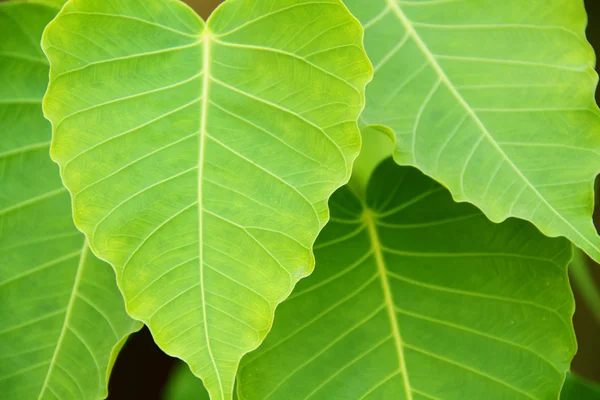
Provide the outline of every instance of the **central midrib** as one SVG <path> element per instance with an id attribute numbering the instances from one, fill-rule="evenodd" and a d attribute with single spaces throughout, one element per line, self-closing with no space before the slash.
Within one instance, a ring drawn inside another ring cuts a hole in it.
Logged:
<path id="1" fill-rule="evenodd" d="M 363 218 L 368 230 L 369 237 L 376 262 L 378 272 L 384 297 L 386 307 L 396 348 L 398 354 L 399 368 L 403 378 L 403 383 L 407 396 L 407 400 L 413 400 L 412 392 L 409 379 L 404 355 L 403 342 L 400 333 L 398 321 L 396 315 L 393 297 L 391 290 L 383 256 L 382 248 L 375 224 L 373 213 L 370 209 L 366 208 L 363 214 Z"/>
<path id="2" fill-rule="evenodd" d="M 202 307 L 204 331 L 208 354 L 211 360 L 219 386 L 221 400 L 224 400 L 224 393 L 220 375 L 212 351 L 208 330 L 207 310 L 206 303 L 204 282 L 203 253 L 203 204 L 202 200 L 203 190 L 203 170 L 205 150 L 205 145 L 207 133 L 206 125 L 207 127 L 208 100 L 210 81 L 211 34 L 212 33 L 206 28 L 202 36 L 203 49 L 203 58 L 202 62 L 203 72 L 203 80 L 201 98 L 201 116 L 199 136 L 198 183 L 198 196 L 197 200 L 198 208 L 199 256 L 200 284 Z"/>

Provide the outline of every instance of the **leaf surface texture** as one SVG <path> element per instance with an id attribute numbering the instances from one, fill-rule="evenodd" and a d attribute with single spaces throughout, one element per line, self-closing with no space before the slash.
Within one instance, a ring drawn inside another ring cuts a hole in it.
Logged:
<path id="1" fill-rule="evenodd" d="M 327 201 L 333 191 L 347 181 L 361 142 L 356 121 L 363 107 L 365 85 L 373 72 L 362 46 L 362 28 L 339 0 L 284 0 L 270 1 L 230 0 L 222 4 L 205 24 L 192 10 L 177 0 L 70 1 L 44 34 L 43 47 L 51 63 L 51 83 L 43 107 L 55 130 L 51 156 L 60 164 L 63 179 L 73 198 L 76 225 L 85 232 L 95 252 L 114 265 L 130 314 L 148 324 L 157 343 L 166 353 L 182 358 L 203 381 L 214 400 L 230 398 L 238 364 L 242 355 L 258 346 L 270 328 L 275 306 L 289 294 L 296 281 L 313 270 L 312 244 L 328 217 Z"/>
<path id="2" fill-rule="evenodd" d="M 73 225 L 69 195 L 62 185 L 58 169 L 49 156 L 51 126 L 43 117 L 41 103 L 48 81 L 49 67 L 39 44 L 44 27 L 59 10 L 47 2 L 28 1 L 0 3 L 0 131 L 2 135 L 0 142 L 0 335 L 0 393 L 3 398 L 16 400 L 45 399 L 100 399 L 106 397 L 108 375 L 117 354 L 128 335 L 141 326 L 126 314 L 122 297 L 116 284 L 114 270 L 91 253 L 84 236 Z"/>
<path id="3" fill-rule="evenodd" d="M 335 193 L 330 202 L 332 217 L 315 245 L 316 269 L 312 275 L 299 283 L 290 297 L 278 308 L 273 329 L 261 347 L 244 358 L 238 381 L 241 399 L 347 399 L 457 400 L 472 399 L 506 399 L 543 400 L 557 398 L 576 348 L 572 319 L 574 304 L 567 276 L 566 266 L 571 256 L 571 246 L 566 240 L 545 238 L 528 222 L 511 219 L 499 225 L 491 222 L 472 205 L 454 203 L 446 190 L 414 168 L 397 166 L 390 158 L 376 169 L 367 189 L 366 200 L 359 199 L 346 186 Z"/>
<path id="4" fill-rule="evenodd" d="M 596 260 L 600 262 L 600 239 L 592 223 L 594 179 L 600 170 L 600 117 L 594 98 L 597 76 L 593 69 L 595 56 L 585 37 L 586 15 L 582 1 L 559 0 L 543 1 L 450 0 L 405 1 L 401 0 L 346 0 L 346 4 L 365 26 L 365 46 L 377 72 L 367 91 L 367 107 L 362 116 L 364 124 L 382 124 L 392 129 L 397 137 L 395 158 L 399 163 L 417 167 L 449 188 L 455 200 L 475 203 L 492 221 L 499 222 L 512 216 L 531 221 L 546 235 L 567 237 Z"/>

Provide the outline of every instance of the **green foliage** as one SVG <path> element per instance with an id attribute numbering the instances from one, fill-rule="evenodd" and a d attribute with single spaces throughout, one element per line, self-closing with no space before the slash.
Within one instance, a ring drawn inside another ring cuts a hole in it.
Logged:
<path id="1" fill-rule="evenodd" d="M 403 399 L 479 399 L 491 396 L 500 399 L 548 399 L 557 397 L 576 347 L 571 319 L 574 311 L 574 301 L 569 291 L 566 266 L 571 256 L 570 246 L 566 240 L 545 238 L 529 224 L 514 219 L 499 225 L 490 222 L 471 205 L 454 203 L 446 190 L 413 168 L 399 167 L 390 158 L 375 170 L 364 196 L 358 197 L 346 186 L 334 194 L 330 202 L 332 218 L 315 245 L 317 268 L 310 277 L 300 282 L 291 296 L 277 310 L 274 327 L 263 345 L 245 359 L 239 375 L 240 394 L 242 399 L 343 399 L 358 398 Z"/>
<path id="2" fill-rule="evenodd" d="M 164 393 L 165 399 L 253 399 L 557 400 L 576 347 L 572 323 L 574 304 L 566 272 L 573 246 L 562 235 L 600 261 L 600 240 L 592 224 L 593 179 L 600 170 L 599 110 L 592 99 L 597 78 L 593 70 L 594 55 L 584 37 L 585 15 L 582 1 L 406 0 L 227 0 L 205 22 L 179 0 L 68 0 L 16 0 L 0 4 L 0 364 L 0 397 L 12 399 L 95 399 L 105 397 L 108 374 L 128 334 L 145 322 L 162 350 L 185 361 L 174 372 Z M 576 254 L 571 275 L 592 305 L 598 297 L 581 253 Z M 569 376 L 562 399 L 597 398 L 593 384 Z"/>
<path id="3" fill-rule="evenodd" d="M 362 116 L 362 123 L 385 125 L 394 131 L 396 139 L 395 159 L 401 164 L 414 165 L 448 187 L 457 201 L 469 201 L 482 209 L 491 220 L 498 222 L 513 216 L 531 221 L 548 236 L 565 236 L 600 262 L 600 241 L 592 222 L 594 179 L 600 170 L 600 117 L 593 95 L 598 77 L 594 71 L 594 54 L 584 35 L 586 20 L 583 1 L 560 0 L 540 1 L 506 0 L 499 5 L 497 0 L 458 1 L 346 0 L 346 4 L 365 26 L 365 46 L 377 72 L 367 91 L 366 109 Z"/>
<path id="4" fill-rule="evenodd" d="M 130 314 L 148 324 L 158 345 L 167 353 L 182 358 L 203 381 L 213 398 L 230 398 L 240 357 L 259 345 L 271 326 L 275 306 L 288 295 L 295 283 L 313 270 L 312 244 L 328 217 L 327 201 L 332 192 L 349 179 L 352 162 L 359 150 L 360 136 L 355 122 L 363 106 L 364 88 L 371 75 L 371 67 L 362 48 L 362 29 L 340 1 L 281 0 L 277 1 L 229 0 L 213 13 L 206 24 L 179 1 L 72 1 L 47 28 L 42 44 L 51 65 L 51 81 L 44 104 L 45 114 L 54 125 L 53 159 L 60 164 L 63 180 L 73 197 L 75 224 L 86 234 L 95 253 L 113 265 Z M 281 35 L 272 35 L 279 26 L 290 27 Z"/>
<path id="5" fill-rule="evenodd" d="M 600 385 L 596 383 L 586 380 L 573 374 L 568 374 L 561 396 L 560 400 L 600 400 Z"/>
<path id="6" fill-rule="evenodd" d="M 49 156 L 51 128 L 42 115 L 41 102 L 47 84 L 49 67 L 39 45 L 42 31 L 58 10 L 43 1 L 0 3 L 0 130 L 3 134 L 0 146 L 0 322 L 0 392 L 5 399 L 98 399 L 106 397 L 108 375 L 118 351 L 129 334 L 141 326 L 127 315 L 111 267 L 93 256 L 84 237 L 73 225 L 69 196 L 60 179 L 58 169 Z"/>
<path id="7" fill-rule="evenodd" d="M 192 374 L 189 368 L 185 363 L 178 364 L 171 373 L 163 395 L 163 400 L 209 400 L 208 394 L 201 381 L 196 376 Z"/>
<path id="8" fill-rule="evenodd" d="M 574 256 L 569 268 L 570 274 L 574 285 L 585 300 L 586 303 L 595 317 L 597 322 L 600 323 L 600 290 L 597 286 L 594 278 L 591 272 L 586 255 L 576 248 Z"/>

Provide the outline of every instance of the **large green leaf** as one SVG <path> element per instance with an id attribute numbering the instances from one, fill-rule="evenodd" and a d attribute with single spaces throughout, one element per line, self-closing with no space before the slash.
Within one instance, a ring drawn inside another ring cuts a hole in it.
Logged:
<path id="1" fill-rule="evenodd" d="M 561 400 L 600 400 L 600 384 L 582 378 L 573 374 L 568 374 L 561 396 Z"/>
<path id="2" fill-rule="evenodd" d="M 346 186 L 335 193 L 330 202 L 333 215 L 315 245 L 317 267 L 310 277 L 300 282 L 290 297 L 278 308 L 273 329 L 261 347 L 244 359 L 238 378 L 241 399 L 407 399 L 411 400 L 520 399 L 548 400 L 557 398 L 576 347 L 572 323 L 574 304 L 568 281 L 566 266 L 571 256 L 571 246 L 566 240 L 545 238 L 528 222 L 511 219 L 499 225 L 493 223 L 470 204 L 455 204 L 447 191 L 412 167 L 399 167 L 390 158 L 377 168 L 368 186 L 366 199 L 358 198 Z"/>
<path id="3" fill-rule="evenodd" d="M 382 124 L 392 129 L 396 136 L 396 161 L 417 167 L 449 188 L 456 200 L 474 203 L 492 220 L 498 222 L 513 216 L 531 221 L 548 236 L 565 236 L 600 262 L 600 241 L 592 222 L 594 178 L 600 170 L 600 119 L 594 96 L 597 77 L 594 71 L 594 54 L 584 35 L 586 17 L 582 0 L 429 0 L 418 1 L 388 0 L 344 0 L 366 29 L 365 45 L 377 73 L 367 92 L 367 106 L 363 115 L 365 124 Z"/>
<path id="4" fill-rule="evenodd" d="M 51 82 L 43 107 L 54 128 L 52 156 L 60 164 L 63 179 L 73 198 L 76 225 L 85 232 L 94 251 L 113 265 L 130 314 L 146 323 L 161 349 L 186 361 L 215 399 L 230 398 L 238 365 L 242 355 L 258 346 L 270 328 L 275 306 L 287 296 L 296 282 L 313 270 L 312 244 L 328 217 L 327 201 L 334 190 L 347 181 L 361 141 L 356 122 L 363 105 L 364 87 L 373 72 L 362 46 L 362 28 L 339 0 L 229 0 L 218 8 L 206 24 L 179 0 L 71 0 L 46 31 L 42 43 L 51 64 Z"/>
<path id="5" fill-rule="evenodd" d="M 0 4 L 0 228 L 0 397 L 13 400 L 48 399 L 97 399 L 106 397 L 108 375 L 117 354 L 127 335 L 141 326 L 128 317 L 111 268 L 91 254 L 84 237 L 73 225 L 69 195 L 62 185 L 57 167 L 49 157 L 51 127 L 42 114 L 41 101 L 48 82 L 48 65 L 39 45 L 42 31 L 59 9 L 46 2 L 30 1 Z"/>

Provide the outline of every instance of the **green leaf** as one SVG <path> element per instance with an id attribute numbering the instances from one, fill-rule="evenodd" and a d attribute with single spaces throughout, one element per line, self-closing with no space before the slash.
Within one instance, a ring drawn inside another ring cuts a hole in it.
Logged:
<path id="1" fill-rule="evenodd" d="M 414 168 L 398 166 L 389 158 L 377 168 L 367 188 L 366 200 L 360 200 L 346 186 L 335 193 L 330 202 L 332 216 L 315 245 L 317 267 L 310 277 L 300 282 L 290 297 L 278 308 L 273 329 L 261 347 L 244 359 L 238 378 L 240 399 L 402 399 L 415 400 L 438 399 L 557 399 L 576 346 L 572 322 L 574 303 L 568 282 L 566 266 L 571 256 L 571 246 L 566 240 L 546 238 L 527 222 L 511 219 L 499 225 L 491 222 L 470 204 L 455 204 L 446 190 Z"/>
<path id="2" fill-rule="evenodd" d="M 57 166 L 49 158 L 51 127 L 42 115 L 41 101 L 48 81 L 48 65 L 39 44 L 43 29 L 59 10 L 45 1 L 3 2 L 0 7 L 0 133 L 0 264 L 0 392 L 5 399 L 98 399 L 106 397 L 108 376 L 118 352 L 127 336 L 141 326 L 127 315 L 111 267 L 93 256 L 84 237 L 73 225 L 69 195 L 62 185 Z"/>
<path id="3" fill-rule="evenodd" d="M 346 4 L 365 26 L 365 47 L 375 67 L 375 77 L 367 92 L 367 106 L 363 114 L 364 124 L 385 124 L 397 134 L 395 158 L 398 163 L 417 167 L 449 188 L 457 201 L 468 201 L 478 206 L 496 223 L 512 216 L 532 221 L 545 235 L 567 237 L 596 260 L 600 262 L 600 240 L 592 222 L 594 179 L 600 170 L 600 117 L 593 95 L 598 77 L 594 71 L 594 54 L 585 37 L 586 18 L 583 1 L 559 0 L 540 1 L 454 0 L 408 1 L 400 0 L 345 0 Z"/>
<path id="4" fill-rule="evenodd" d="M 567 379 L 561 394 L 561 400 L 600 400 L 600 384 L 582 378 L 571 373 L 567 375 Z"/>
<path id="5" fill-rule="evenodd" d="M 164 400 L 208 400 L 209 396 L 200 379 L 192 374 L 188 366 L 184 363 L 179 363 L 171 373 L 164 392 L 163 397 Z"/>
<path id="6" fill-rule="evenodd" d="M 173 369 L 170 375 L 162 397 L 165 400 L 208 400 L 209 396 L 200 379 L 194 375 L 186 364 L 181 363 Z M 233 396 L 234 400 L 238 398 L 234 391 Z"/>
<path id="7" fill-rule="evenodd" d="M 582 296 L 584 300 L 598 322 L 600 323 L 600 289 L 595 281 L 595 279 L 590 270 L 587 258 L 583 252 L 576 248 L 574 253 L 574 257 L 569 267 L 569 270 L 573 285 Z"/>
<path id="8" fill-rule="evenodd" d="M 87 236 L 94 251 L 113 265 L 130 314 L 148 324 L 157 343 L 165 351 L 186 361 L 215 399 L 230 398 L 240 358 L 258 346 L 270 328 L 276 305 L 287 297 L 296 282 L 313 270 L 312 244 L 328 217 L 327 199 L 347 180 L 361 141 L 356 122 L 363 106 L 364 87 L 373 72 L 362 46 L 362 28 L 339 0 L 230 0 L 218 7 L 206 24 L 182 2 L 170 0 L 71 0 L 45 32 L 42 44 L 51 64 L 51 82 L 43 107 L 54 128 L 52 156 L 60 164 L 63 179 L 73 198 L 75 223 Z"/>

